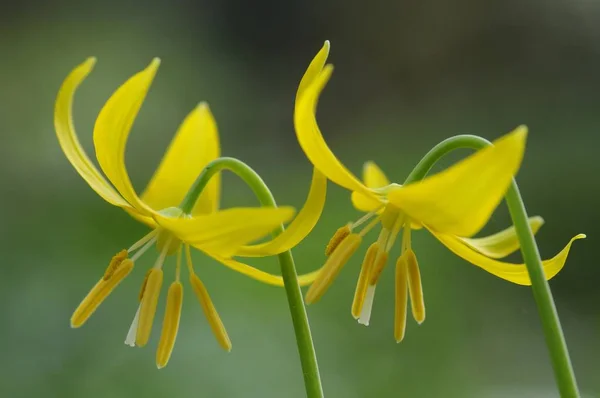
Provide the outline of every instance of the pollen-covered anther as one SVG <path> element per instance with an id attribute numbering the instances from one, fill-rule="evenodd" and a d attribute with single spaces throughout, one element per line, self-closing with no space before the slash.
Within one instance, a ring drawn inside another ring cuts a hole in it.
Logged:
<path id="1" fill-rule="evenodd" d="M 424 297 L 423 292 L 419 267 L 416 256 L 412 250 L 408 250 L 406 253 L 407 270 L 409 291 L 413 316 L 416 322 L 420 324 L 424 322 L 426 314 L 425 311 Z"/>
<path id="2" fill-rule="evenodd" d="M 135 344 L 140 347 L 146 345 L 149 339 L 159 297 L 163 279 L 163 270 L 154 268 L 149 272 L 142 298 L 138 325 Z"/>
<path id="3" fill-rule="evenodd" d="M 335 279 L 343 267 L 348 261 L 359 247 L 362 240 L 361 236 L 357 234 L 349 234 L 338 246 L 329 257 L 313 284 L 310 287 L 306 294 L 305 300 L 308 305 L 319 300 Z"/>
<path id="4" fill-rule="evenodd" d="M 366 295 L 369 280 L 369 276 L 376 256 L 379 249 L 379 244 L 376 242 L 370 246 L 365 255 L 358 279 L 354 297 L 351 310 L 352 316 L 357 320 L 360 316 Z"/>
<path id="5" fill-rule="evenodd" d="M 71 327 L 76 328 L 82 326 L 98 307 L 122 280 L 130 273 L 133 268 L 134 264 L 130 259 L 124 259 L 113 271 L 109 278 L 105 281 L 104 277 L 100 279 L 83 300 L 74 312 L 71 318 Z"/>
<path id="6" fill-rule="evenodd" d="M 149 275 L 152 271 L 152 269 L 148 269 L 146 273 L 139 292 L 138 298 L 140 302 L 142 301 L 147 284 Z"/>
<path id="7" fill-rule="evenodd" d="M 388 260 L 388 252 L 381 250 L 379 250 L 375 258 L 373 266 L 369 276 L 370 279 L 369 282 L 370 285 L 377 285 L 378 280 L 382 273 Z"/>
<path id="8" fill-rule="evenodd" d="M 210 297 L 206 288 L 200 279 L 196 274 L 192 273 L 190 275 L 190 282 L 197 297 L 200 303 L 204 313 L 209 323 L 211 329 L 219 345 L 225 350 L 229 352 L 232 348 L 232 343 L 217 311 Z"/>
<path id="9" fill-rule="evenodd" d="M 350 229 L 351 224 L 348 224 L 338 229 L 330 240 L 326 247 L 325 252 L 326 256 L 330 256 L 345 238 L 352 232 L 351 227 Z"/>
<path id="10" fill-rule="evenodd" d="M 114 273 L 124 260 L 128 258 L 128 252 L 125 248 L 112 257 L 112 258 L 103 276 L 103 280 L 106 281 L 111 278 Z"/>
<path id="11" fill-rule="evenodd" d="M 406 256 L 402 255 L 398 259 L 396 263 L 395 278 L 395 305 L 394 328 L 394 337 L 397 343 L 400 343 L 404 338 L 406 326 L 408 294 L 408 274 Z"/>
<path id="12" fill-rule="evenodd" d="M 165 313 L 164 317 L 162 330 L 156 356 L 156 366 L 160 369 L 166 366 L 170 358 L 176 339 L 180 321 L 183 296 L 183 288 L 181 282 L 177 281 L 171 284 L 168 293 Z"/>

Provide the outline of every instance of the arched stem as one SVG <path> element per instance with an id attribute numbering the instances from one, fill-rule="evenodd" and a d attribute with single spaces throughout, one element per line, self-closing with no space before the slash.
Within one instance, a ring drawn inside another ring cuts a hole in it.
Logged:
<path id="1" fill-rule="evenodd" d="M 278 257 L 291 315 L 300 357 L 307 397 L 312 398 L 324 398 L 313 341 L 300 287 L 291 250 L 278 254 Z M 246 164 L 235 158 L 222 157 L 209 163 L 196 180 L 180 206 L 181 210 L 186 214 L 191 213 L 193 207 L 205 186 L 215 174 L 223 170 L 231 171 L 241 178 L 253 191 L 262 206 L 269 207 L 275 207 L 276 203 L 272 193 L 259 175 Z M 273 235 L 277 236 L 285 230 L 282 224 L 274 231 Z"/>
<path id="2" fill-rule="evenodd" d="M 571 363 L 567 346 L 550 288 L 543 271 L 542 262 L 534 236 L 528 222 L 527 212 L 518 187 L 514 178 L 504 198 L 505 199 L 521 246 L 521 252 L 531 280 L 533 293 L 538 309 L 557 384 L 562 397 L 573 398 L 580 396 L 574 372 Z M 482 149 L 493 144 L 483 138 L 472 135 L 458 135 L 442 141 L 425 155 L 406 179 L 405 184 L 414 183 L 424 178 L 436 162 L 451 151 L 461 148 L 468 148 L 476 150 Z"/>

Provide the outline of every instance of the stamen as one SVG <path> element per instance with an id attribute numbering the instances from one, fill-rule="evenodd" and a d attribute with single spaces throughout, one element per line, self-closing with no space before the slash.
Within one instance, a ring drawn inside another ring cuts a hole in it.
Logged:
<path id="1" fill-rule="evenodd" d="M 141 305 L 140 303 L 137 310 L 131 325 L 129 329 L 124 343 L 129 346 L 131 347 L 135 347 L 135 343 L 136 335 L 139 321 L 139 317 Z"/>
<path id="2" fill-rule="evenodd" d="M 148 343 L 159 297 L 163 279 L 163 273 L 162 269 L 153 268 L 149 273 L 144 291 L 142 295 L 141 307 L 139 321 L 136 336 L 136 345 L 142 347 Z"/>
<path id="3" fill-rule="evenodd" d="M 383 249 L 387 246 L 387 242 L 390 234 L 390 230 L 386 228 L 382 228 L 377 241 L 379 248 L 373 267 L 370 273 L 370 280 L 369 284 L 374 285 L 376 284 L 386 264 L 388 258 L 387 254 Z"/>
<path id="4" fill-rule="evenodd" d="M 329 257 L 316 279 L 310 287 L 306 295 L 305 300 L 308 305 L 319 300 L 337 276 L 343 267 L 359 247 L 362 239 L 358 234 L 350 234 L 340 243 L 338 247 Z"/>
<path id="5" fill-rule="evenodd" d="M 419 268 L 416 256 L 413 251 L 409 249 L 410 250 L 406 253 L 406 257 L 408 276 L 408 282 L 412 311 L 414 319 L 420 324 L 424 322 L 425 318 L 425 309 L 424 298 Z"/>
<path id="6" fill-rule="evenodd" d="M 392 247 L 396 240 L 398 234 L 402 228 L 405 216 L 398 216 L 395 222 L 386 246 L 385 251 L 389 253 Z"/>
<path id="7" fill-rule="evenodd" d="M 156 360 L 157 367 L 160 369 L 166 366 L 173 350 L 176 339 L 180 321 L 183 295 L 183 290 L 181 282 L 177 281 L 172 283 L 168 291 L 168 294 L 164 318 L 162 331 L 157 351 Z"/>
<path id="8" fill-rule="evenodd" d="M 359 235 L 362 237 L 363 237 L 369 232 L 377 225 L 380 223 L 380 218 L 378 217 L 374 219 L 373 219 L 369 224 L 360 231 Z"/>
<path id="9" fill-rule="evenodd" d="M 408 288 L 407 284 L 408 280 L 407 267 L 407 263 L 404 255 L 401 255 L 396 262 L 395 285 L 395 307 L 394 330 L 394 337 L 397 343 L 399 343 L 403 340 L 405 333 L 407 313 L 408 292 Z"/>
<path id="10" fill-rule="evenodd" d="M 112 258 L 107 268 L 104 273 L 103 280 L 106 281 L 111 278 L 111 277 L 116 270 L 121 264 L 128 256 L 128 254 L 127 250 L 123 249 L 115 255 Z"/>
<path id="11" fill-rule="evenodd" d="M 119 263 L 119 264 L 107 280 L 101 278 L 79 305 L 73 314 L 70 321 L 71 327 L 76 328 L 82 326 L 98 307 L 114 289 L 131 271 L 134 265 L 133 261 L 126 259 Z"/>
<path id="12" fill-rule="evenodd" d="M 176 281 L 180 281 L 181 267 L 181 263 L 182 253 L 181 246 L 178 250 L 177 254 L 176 267 Z"/>
<path id="13" fill-rule="evenodd" d="M 139 301 L 141 302 L 143 298 L 144 292 L 145 291 L 149 276 L 152 271 L 152 269 L 148 269 L 146 273 L 139 293 L 138 296 Z"/>
<path id="14" fill-rule="evenodd" d="M 402 253 L 406 252 L 411 249 L 411 220 L 407 218 L 405 221 L 403 231 L 402 241 L 402 245 L 401 249 Z"/>
<path id="15" fill-rule="evenodd" d="M 370 246 L 365 255 L 359 276 L 351 309 L 352 316 L 356 319 L 358 319 L 361 313 L 366 294 L 370 271 L 374 262 L 376 255 L 379 249 L 377 241 Z"/>
<path id="16" fill-rule="evenodd" d="M 149 241 L 145 243 L 145 245 L 136 252 L 131 258 L 134 262 L 142 256 L 156 241 L 156 235 L 149 240 Z"/>
<path id="17" fill-rule="evenodd" d="M 350 224 L 347 224 L 336 231 L 333 236 L 330 240 L 326 247 L 325 254 L 327 256 L 331 255 L 343 240 L 352 232 Z"/>
<path id="18" fill-rule="evenodd" d="M 193 268 L 190 249 L 190 246 L 186 244 L 186 257 L 189 271 L 190 282 L 203 310 L 204 313 L 209 323 L 209 325 L 219 345 L 228 352 L 230 352 L 232 348 L 232 343 L 213 303 L 204 285 L 198 276 L 194 273 Z"/>
<path id="19" fill-rule="evenodd" d="M 358 320 L 358 323 L 368 326 L 369 325 L 374 298 L 376 285 L 369 285 L 367 289 L 363 306 L 360 316 Z"/>
<path id="20" fill-rule="evenodd" d="M 204 285 L 196 274 L 190 274 L 190 282 L 199 301 L 213 333 L 214 334 L 219 345 L 228 352 L 232 350 L 232 345 L 230 339 L 213 303 Z"/>
<path id="21" fill-rule="evenodd" d="M 358 227 L 376 215 L 385 205 L 380 206 L 374 210 L 368 213 L 352 224 L 350 228 L 354 229 Z"/>
<path id="22" fill-rule="evenodd" d="M 157 232 L 157 230 L 155 229 L 143 237 L 138 241 L 131 246 L 127 251 L 129 252 L 127 253 L 131 253 L 139 248 L 145 244 L 154 237 L 156 236 Z"/>
<path id="23" fill-rule="evenodd" d="M 369 285 L 375 285 L 378 281 L 388 260 L 388 253 L 380 249 L 377 254 L 375 258 L 374 263 L 369 276 Z"/>

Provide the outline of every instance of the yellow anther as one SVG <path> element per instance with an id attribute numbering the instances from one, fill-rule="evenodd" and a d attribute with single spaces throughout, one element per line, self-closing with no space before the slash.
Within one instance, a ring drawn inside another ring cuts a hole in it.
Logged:
<path id="1" fill-rule="evenodd" d="M 407 263 L 404 254 L 398 258 L 396 263 L 395 278 L 395 306 L 394 329 L 394 337 L 397 343 L 401 342 L 403 340 L 405 333 L 407 313 L 408 291 L 407 281 L 408 277 Z"/>
<path id="2" fill-rule="evenodd" d="M 125 248 L 112 257 L 112 258 L 107 268 L 104 273 L 103 280 L 106 281 L 111 278 L 117 269 L 128 256 L 128 252 Z"/>
<path id="3" fill-rule="evenodd" d="M 340 243 L 335 251 L 331 254 L 322 268 L 314 283 L 310 287 L 306 294 L 305 301 L 309 304 L 313 303 L 319 300 L 326 291 L 337 276 L 342 268 L 347 262 L 358 248 L 362 240 L 361 236 L 357 234 L 350 234 Z"/>
<path id="4" fill-rule="evenodd" d="M 340 244 L 351 232 L 350 223 L 337 230 L 327 245 L 325 252 L 325 256 L 330 256 Z"/>
<path id="5" fill-rule="evenodd" d="M 152 268 L 147 279 L 142 299 L 138 327 L 136 335 L 136 345 L 142 347 L 148 343 L 159 297 L 163 279 L 163 271 L 160 269 Z"/>
<path id="6" fill-rule="evenodd" d="M 376 242 L 370 246 L 365 255 L 359 276 L 352 305 L 351 312 L 355 319 L 359 318 L 362 310 L 367 290 L 369 278 L 369 274 L 375 259 L 377 253 L 379 249 L 379 244 Z"/>
<path id="7" fill-rule="evenodd" d="M 152 271 L 152 269 L 150 269 L 146 272 L 138 297 L 140 302 L 141 302 L 145 291 L 149 276 Z"/>
<path id="8" fill-rule="evenodd" d="M 198 276 L 193 273 L 190 273 L 190 282 L 197 297 L 200 303 L 204 313 L 215 336 L 220 346 L 227 351 L 231 351 L 232 347 L 231 341 L 212 301 L 204 285 Z"/>
<path id="9" fill-rule="evenodd" d="M 407 265 L 409 293 L 410 293 L 412 311 L 414 319 L 420 324 L 425 321 L 425 309 L 424 298 L 419 268 L 416 256 L 412 250 L 410 250 L 405 253 Z"/>
<path id="10" fill-rule="evenodd" d="M 76 328 L 82 326 L 104 300 L 132 270 L 134 265 L 132 261 L 126 258 L 125 260 L 121 261 L 119 266 L 114 269 L 112 274 L 106 281 L 104 278 L 100 279 L 83 300 L 73 314 L 71 318 L 71 327 Z"/>
<path id="11" fill-rule="evenodd" d="M 375 258 L 374 263 L 369 276 L 369 285 L 376 285 L 388 260 L 388 253 L 380 249 L 377 254 Z"/>
<path id="12" fill-rule="evenodd" d="M 165 367 L 167 364 L 171 355 L 176 339 L 180 321 L 183 296 L 183 288 L 181 282 L 177 281 L 172 283 L 168 291 L 168 294 L 162 330 L 156 356 L 156 364 L 159 369 Z"/>

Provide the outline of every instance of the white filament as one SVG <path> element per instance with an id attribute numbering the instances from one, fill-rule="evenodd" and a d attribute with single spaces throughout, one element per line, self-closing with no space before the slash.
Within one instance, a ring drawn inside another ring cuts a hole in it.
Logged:
<path id="1" fill-rule="evenodd" d="M 135 347 L 136 336 L 138 327 L 140 310 L 141 308 L 141 303 L 140 303 L 128 332 L 125 340 L 125 344 L 131 347 Z"/>
<path id="2" fill-rule="evenodd" d="M 365 298 L 358 321 L 358 323 L 368 326 L 369 324 L 373 304 L 376 285 L 369 285 L 366 292 Z"/>
<path id="3" fill-rule="evenodd" d="M 131 246 L 128 250 L 129 255 L 130 254 L 134 251 L 141 247 L 154 237 L 156 236 L 158 231 L 155 229 L 146 235 L 138 241 Z"/>
<path id="4" fill-rule="evenodd" d="M 138 259 L 154 244 L 158 237 L 154 236 L 150 238 L 150 240 L 145 243 L 143 247 L 142 247 L 131 257 L 131 261 L 135 262 Z"/>

